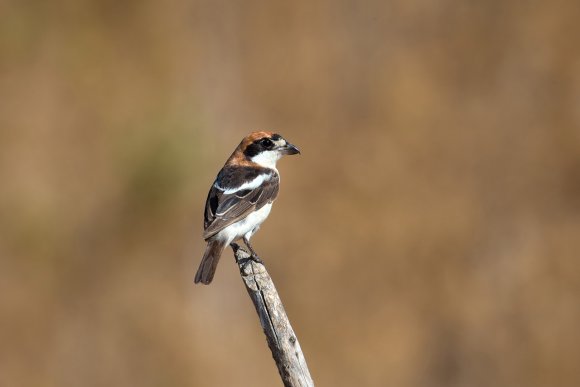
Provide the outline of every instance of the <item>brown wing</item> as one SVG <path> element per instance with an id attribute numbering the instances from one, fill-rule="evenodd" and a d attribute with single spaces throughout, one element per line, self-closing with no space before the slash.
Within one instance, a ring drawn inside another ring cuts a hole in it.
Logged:
<path id="1" fill-rule="evenodd" d="M 241 190 L 228 194 L 212 185 L 206 202 L 204 222 L 204 231 L 203 238 L 207 240 L 228 226 L 244 218 L 252 212 L 275 200 L 277 196 L 279 188 L 279 178 L 277 174 L 273 173 L 270 178 L 266 180 L 258 187 L 254 189 Z"/>

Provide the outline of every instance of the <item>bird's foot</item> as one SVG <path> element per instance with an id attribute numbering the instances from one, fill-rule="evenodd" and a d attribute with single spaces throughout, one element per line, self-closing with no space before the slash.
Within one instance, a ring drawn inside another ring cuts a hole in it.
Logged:
<path id="1" fill-rule="evenodd" d="M 254 252 L 250 257 L 251 260 L 259 264 L 264 265 L 264 263 Z"/>
<path id="2" fill-rule="evenodd" d="M 251 253 L 250 259 L 257 263 L 264 265 L 262 264 L 264 264 L 262 260 L 260 259 L 255 251 L 251 245 L 248 238 L 244 237 L 243 240 L 245 244 L 248 248 L 250 251 L 250 255 Z"/>
<path id="3" fill-rule="evenodd" d="M 250 255 L 248 258 L 244 258 L 239 260 L 239 263 L 244 263 L 250 261 L 250 260 L 255 262 L 256 263 L 264 265 L 264 263 L 258 256 L 252 248 L 251 246 L 246 243 L 247 246 L 250 251 L 248 252 L 243 248 L 235 242 L 231 242 L 229 246 L 233 249 L 236 261 L 238 262 L 238 257 L 237 253 L 240 249 Z"/>

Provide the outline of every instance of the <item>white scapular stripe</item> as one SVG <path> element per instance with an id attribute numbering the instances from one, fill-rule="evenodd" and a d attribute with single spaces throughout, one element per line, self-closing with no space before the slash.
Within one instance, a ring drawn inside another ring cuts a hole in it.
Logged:
<path id="1" fill-rule="evenodd" d="M 219 186 L 216 181 L 213 186 L 221 191 L 225 194 L 231 194 L 241 190 L 254 189 L 258 187 L 266 180 L 271 179 L 271 174 L 262 174 L 250 181 L 245 183 L 238 187 L 228 188 L 224 188 Z"/>

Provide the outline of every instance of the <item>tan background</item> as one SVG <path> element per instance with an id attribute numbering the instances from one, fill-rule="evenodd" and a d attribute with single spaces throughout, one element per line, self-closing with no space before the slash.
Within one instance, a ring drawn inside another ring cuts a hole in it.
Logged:
<path id="1" fill-rule="evenodd" d="M 304 1 L 286 2 L 5 0 L 0 3 L 0 387 L 19 386 L 276 386 L 279 380 L 250 301 L 244 291 L 230 253 L 223 258 L 214 283 L 210 287 L 194 286 L 192 280 L 202 253 L 202 209 L 209 186 L 223 162 L 244 135 L 252 129 L 274 129 L 299 146 L 304 155 L 281 160 L 282 190 L 270 218 L 253 241 L 276 281 L 318 386 L 579 386 L 580 377 L 580 1 Z"/>

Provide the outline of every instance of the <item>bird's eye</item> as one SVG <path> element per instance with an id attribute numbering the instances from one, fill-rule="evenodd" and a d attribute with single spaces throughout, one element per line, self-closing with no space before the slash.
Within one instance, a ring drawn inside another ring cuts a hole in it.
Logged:
<path id="1" fill-rule="evenodd" d="M 273 147 L 274 144 L 273 143 L 269 138 L 265 138 L 260 141 L 260 142 L 262 146 L 266 148 L 269 148 Z"/>

